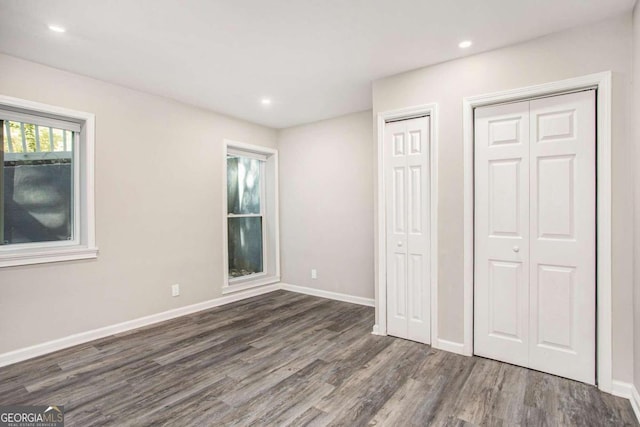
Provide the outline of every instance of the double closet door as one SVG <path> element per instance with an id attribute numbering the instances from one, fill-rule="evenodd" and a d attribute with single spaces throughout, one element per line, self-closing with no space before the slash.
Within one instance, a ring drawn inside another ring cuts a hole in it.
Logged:
<path id="1" fill-rule="evenodd" d="M 430 116 L 386 123 L 384 142 L 386 213 L 387 327 L 387 334 L 428 344 L 431 340 L 430 331 L 430 175 Z"/>
<path id="2" fill-rule="evenodd" d="M 475 109 L 475 169 L 474 350 L 475 354 L 589 383 L 595 384 L 596 287 L 596 132 L 595 91 L 591 90 L 527 101 Z"/>

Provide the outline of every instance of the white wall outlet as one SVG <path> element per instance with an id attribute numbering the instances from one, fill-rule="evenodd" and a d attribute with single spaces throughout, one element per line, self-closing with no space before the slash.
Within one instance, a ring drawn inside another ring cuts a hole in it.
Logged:
<path id="1" fill-rule="evenodd" d="M 180 285 L 178 284 L 173 284 L 171 287 L 172 296 L 175 297 L 179 296 L 180 294 Z"/>
<path id="2" fill-rule="evenodd" d="M 312 269 L 311 272 L 311 278 L 313 279 L 317 279 L 317 271 L 316 269 Z"/>

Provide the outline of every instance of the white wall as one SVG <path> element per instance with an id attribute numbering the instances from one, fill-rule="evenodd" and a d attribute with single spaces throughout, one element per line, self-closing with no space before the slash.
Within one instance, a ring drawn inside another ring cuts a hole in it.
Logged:
<path id="1" fill-rule="evenodd" d="M 373 135 L 371 110 L 306 125 L 280 130 L 278 139 L 280 162 L 281 252 L 282 282 L 372 299 L 374 294 L 373 269 Z M 312 281 L 310 273 L 311 268 L 317 269 L 318 278 Z"/>
<path id="2" fill-rule="evenodd" d="M 463 342 L 463 187 L 462 98 L 471 96 L 564 79 L 609 70 L 613 71 L 613 328 L 613 374 L 615 379 L 631 382 L 633 375 L 633 330 L 629 326 L 633 323 L 632 290 L 633 210 L 632 169 L 632 149 L 628 123 L 631 100 L 631 58 L 632 22 L 630 13 L 613 19 L 504 48 L 400 74 L 376 81 L 373 86 L 373 113 L 433 102 L 439 105 L 439 275 L 439 338 L 456 342 Z"/>
<path id="3" fill-rule="evenodd" d="M 96 113 L 96 234 L 100 253 L 97 260 L 61 263 L 0 269 L 0 353 L 217 297 L 221 294 L 223 272 L 221 223 L 223 138 L 276 147 L 276 131 L 147 94 L 0 54 L 0 94 Z M 181 284 L 181 297 L 170 297 L 170 286 L 173 282 Z"/>
<path id="4" fill-rule="evenodd" d="M 640 3 L 637 2 L 633 14 L 633 96 L 634 100 L 633 111 L 630 122 L 632 128 L 635 151 L 634 161 L 635 181 L 635 216 L 634 273 L 634 360 L 634 366 L 635 384 L 636 390 L 640 391 L 640 171 L 638 168 L 640 165 Z"/>

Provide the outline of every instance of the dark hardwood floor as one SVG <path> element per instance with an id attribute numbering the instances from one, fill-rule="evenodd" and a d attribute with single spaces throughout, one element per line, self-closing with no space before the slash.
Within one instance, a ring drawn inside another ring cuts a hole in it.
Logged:
<path id="1" fill-rule="evenodd" d="M 386 426 L 439 425 L 624 426 L 638 425 L 628 401 L 598 391 L 595 387 L 483 358 L 459 356 L 405 340 L 370 335 L 374 316 L 373 309 L 284 291 L 279 291 L 96 341 L 0 369 L 0 404 L 64 404 L 67 426 L 134 425 L 204 426 L 211 425 L 381 425 Z"/>

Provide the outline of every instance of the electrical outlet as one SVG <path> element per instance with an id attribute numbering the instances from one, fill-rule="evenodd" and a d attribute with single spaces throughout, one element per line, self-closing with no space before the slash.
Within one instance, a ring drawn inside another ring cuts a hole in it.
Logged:
<path id="1" fill-rule="evenodd" d="M 178 284 L 173 284 L 171 287 L 172 296 L 175 297 L 179 296 L 180 294 L 180 285 Z"/>
<path id="2" fill-rule="evenodd" d="M 316 269 L 312 269 L 311 272 L 311 278 L 313 279 L 317 279 L 317 271 Z"/>

